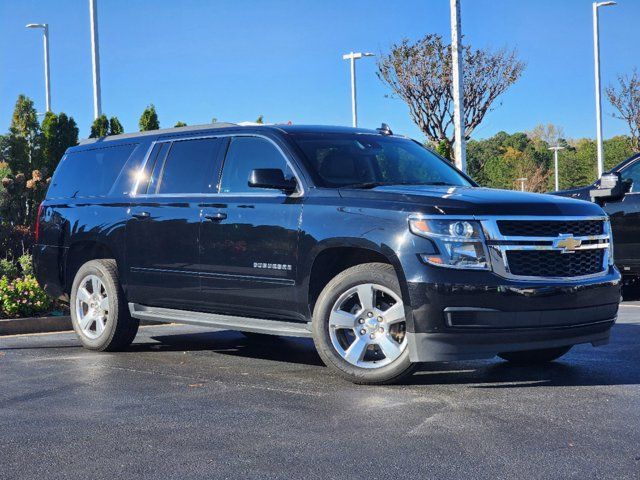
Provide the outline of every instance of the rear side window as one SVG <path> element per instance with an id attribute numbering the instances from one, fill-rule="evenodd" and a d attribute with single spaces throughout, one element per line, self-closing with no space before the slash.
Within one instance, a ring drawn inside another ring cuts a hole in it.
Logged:
<path id="1" fill-rule="evenodd" d="M 216 183 L 215 167 L 222 141 L 216 138 L 206 138 L 173 142 L 160 172 L 155 171 L 160 167 L 157 163 L 152 178 L 158 176 L 156 193 L 163 194 L 203 193 L 212 191 Z M 148 193 L 152 193 L 150 188 Z"/>
<path id="2" fill-rule="evenodd" d="M 282 154 L 273 144 L 265 139 L 257 137 L 234 137 L 231 143 L 224 163 L 220 193 L 251 193 L 263 191 L 273 192 L 273 190 L 249 187 L 248 182 L 252 170 L 266 168 L 282 170 L 286 178 L 292 178 L 293 174 Z"/>
<path id="3" fill-rule="evenodd" d="M 102 197 L 108 194 L 130 156 L 136 146 L 135 144 L 125 145 L 67 153 L 55 171 L 46 198 L 65 198 Z"/>

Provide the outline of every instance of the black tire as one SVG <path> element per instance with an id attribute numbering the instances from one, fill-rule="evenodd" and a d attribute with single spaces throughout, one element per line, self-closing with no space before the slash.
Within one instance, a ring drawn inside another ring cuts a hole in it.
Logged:
<path id="1" fill-rule="evenodd" d="M 136 336 L 140 321 L 130 316 L 126 299 L 119 282 L 117 266 L 114 259 L 101 259 L 90 261 L 82 265 L 75 276 L 71 291 L 70 304 L 72 323 L 75 331 L 85 348 L 100 351 L 114 351 L 121 350 L 129 346 Z M 76 304 L 77 296 L 81 282 L 89 275 L 94 275 L 99 278 L 103 285 L 105 293 L 108 297 L 108 311 L 103 332 L 96 338 L 91 338 L 85 334 L 80 326 Z"/>
<path id="2" fill-rule="evenodd" d="M 356 384 L 388 384 L 397 383 L 414 372 L 418 365 L 410 362 L 408 348 L 405 348 L 398 358 L 388 365 L 377 368 L 361 368 L 346 361 L 335 349 L 331 341 L 329 330 L 329 316 L 335 302 L 346 292 L 357 285 L 370 283 L 380 285 L 389 289 L 401 298 L 400 286 L 394 269 L 391 265 L 379 263 L 370 263 L 354 266 L 340 273 L 327 284 L 320 294 L 316 302 L 313 314 L 313 337 L 316 348 L 323 362 L 340 376 Z"/>
<path id="3" fill-rule="evenodd" d="M 499 357 L 511 363 L 522 365 L 533 364 L 531 365 L 549 363 L 565 355 L 573 346 L 564 346 L 566 347 L 561 347 L 545 349 L 521 351 L 515 352 L 505 352 L 497 354 Z"/>

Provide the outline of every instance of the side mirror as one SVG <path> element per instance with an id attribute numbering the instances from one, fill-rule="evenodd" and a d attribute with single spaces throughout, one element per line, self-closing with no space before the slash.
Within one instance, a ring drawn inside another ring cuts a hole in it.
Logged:
<path id="1" fill-rule="evenodd" d="M 289 194 L 294 192 L 296 188 L 296 181 L 293 179 L 287 180 L 284 175 L 283 171 L 279 169 L 252 169 L 248 182 L 248 186 L 255 188 L 262 188 L 279 190 Z"/>
<path id="2" fill-rule="evenodd" d="M 595 188 L 591 189 L 590 194 L 592 201 L 603 200 L 616 200 L 622 198 L 629 189 L 629 185 L 627 181 L 622 181 L 619 173 L 609 173 L 603 175 L 600 179 Z"/>

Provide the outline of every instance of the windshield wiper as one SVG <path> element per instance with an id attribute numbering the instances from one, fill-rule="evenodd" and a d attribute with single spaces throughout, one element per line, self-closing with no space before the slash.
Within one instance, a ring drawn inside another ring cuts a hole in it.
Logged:
<path id="1" fill-rule="evenodd" d="M 416 185 L 417 186 L 421 185 L 440 186 L 455 186 L 455 185 L 448 183 L 440 181 L 434 182 L 365 182 L 357 184 L 351 184 L 342 186 L 341 188 L 368 189 L 374 188 L 380 186 L 412 185 Z"/>

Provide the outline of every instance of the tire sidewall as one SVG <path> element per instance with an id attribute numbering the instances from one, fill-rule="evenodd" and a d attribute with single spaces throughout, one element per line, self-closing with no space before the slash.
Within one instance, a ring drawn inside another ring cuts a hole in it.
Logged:
<path id="1" fill-rule="evenodd" d="M 73 328 L 84 346 L 89 349 L 98 350 L 103 350 L 109 346 L 116 332 L 117 327 L 118 315 L 119 294 L 117 286 L 109 273 L 99 261 L 90 261 L 82 266 L 76 274 L 72 287 L 70 298 L 70 309 Z M 95 339 L 90 338 L 84 334 L 79 325 L 79 321 L 76 311 L 76 301 L 78 288 L 82 280 L 89 275 L 95 275 L 101 280 L 108 294 L 109 308 L 105 330 L 101 336 Z"/>
<path id="2" fill-rule="evenodd" d="M 365 283 L 379 284 L 393 291 L 398 297 L 402 298 L 399 282 L 392 266 L 384 264 L 365 264 L 350 268 L 341 273 L 328 283 L 319 296 L 314 309 L 312 325 L 314 342 L 321 358 L 329 366 L 333 366 L 341 376 L 357 383 L 389 383 L 406 374 L 413 366 L 409 359 L 408 346 L 395 361 L 388 365 L 375 369 L 368 369 L 355 366 L 343 359 L 336 351 L 332 344 L 329 332 L 329 316 L 334 304 L 343 293 L 353 287 Z"/>

